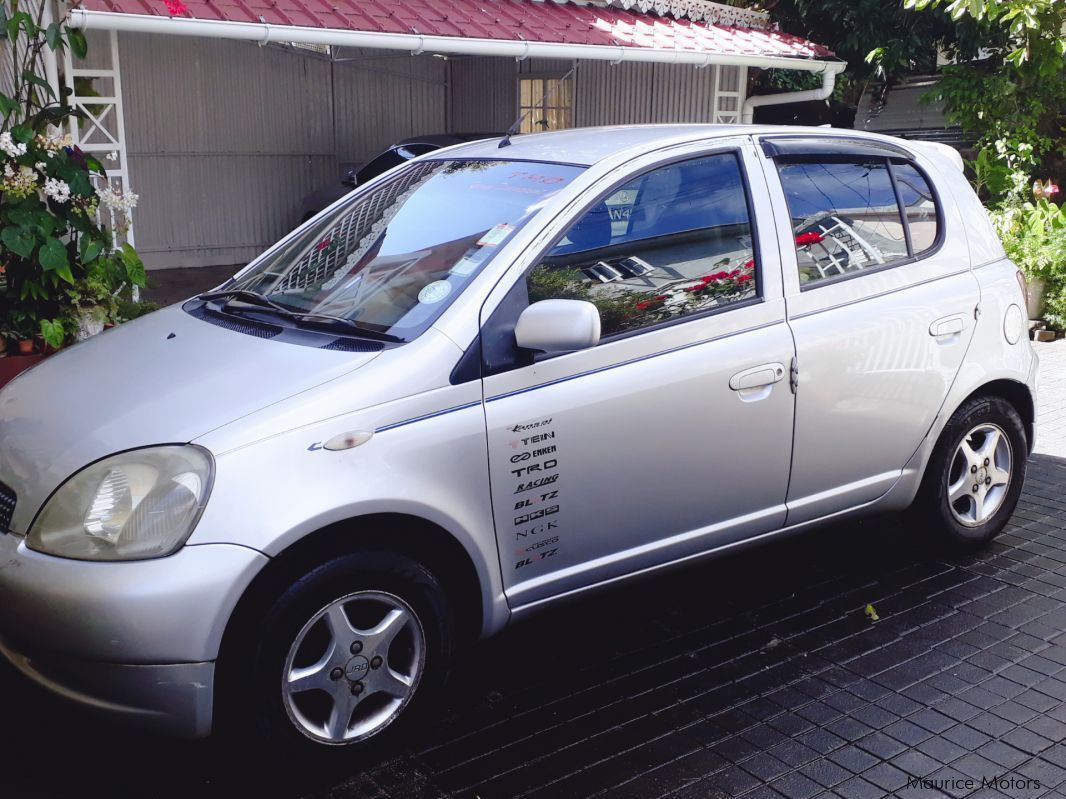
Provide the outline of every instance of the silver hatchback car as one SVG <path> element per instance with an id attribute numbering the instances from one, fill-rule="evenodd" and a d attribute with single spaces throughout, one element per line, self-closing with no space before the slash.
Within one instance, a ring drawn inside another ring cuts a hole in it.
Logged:
<path id="1" fill-rule="evenodd" d="M 574 130 L 458 145 L 399 166 L 322 211 L 217 289 L 106 333 L 48 359 L 0 392 L 0 652 L 34 681 L 83 705 L 185 737 L 231 728 L 284 747 L 348 750 L 397 734 L 442 680 L 457 648 L 566 597 L 844 516 L 909 509 L 928 531 L 962 545 L 984 543 L 1003 528 L 1019 497 L 1033 440 L 1036 358 L 1027 340 L 1023 281 L 996 238 L 954 152 L 940 146 L 823 128 L 672 126 Z"/>

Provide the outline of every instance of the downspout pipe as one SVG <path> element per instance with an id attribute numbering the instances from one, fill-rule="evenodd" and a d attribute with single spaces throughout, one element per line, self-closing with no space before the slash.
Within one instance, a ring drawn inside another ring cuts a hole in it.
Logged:
<path id="1" fill-rule="evenodd" d="M 748 97 L 742 106 L 741 124 L 752 124 L 755 107 L 788 104 L 811 101 L 824 100 L 830 97 L 834 88 L 836 75 L 844 71 L 846 63 L 825 63 L 825 69 L 821 72 L 822 80 L 822 86 L 817 89 L 781 93 L 769 95 L 759 95 Z"/>
<path id="2" fill-rule="evenodd" d="M 798 57 L 708 53 L 704 51 L 658 48 L 519 41 L 411 34 L 403 34 L 270 24 L 265 22 L 235 22 L 98 11 L 75 8 L 70 11 L 70 26 L 87 30 L 112 30 L 121 32 L 165 34 L 249 41 L 265 44 L 271 42 L 328 45 L 402 51 L 410 53 L 432 52 L 455 55 L 601 60 L 614 63 L 643 62 L 706 65 L 711 64 L 796 70 L 818 73 L 837 67 L 835 62 Z"/>

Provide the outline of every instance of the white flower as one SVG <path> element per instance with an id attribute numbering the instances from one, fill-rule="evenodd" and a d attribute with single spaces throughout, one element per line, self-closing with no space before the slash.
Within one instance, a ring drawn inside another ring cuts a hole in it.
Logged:
<path id="1" fill-rule="evenodd" d="M 56 202 L 61 204 L 66 202 L 70 199 L 71 193 L 69 185 L 60 179 L 49 178 L 45 180 L 44 189 L 44 193 Z"/>
<path id="2" fill-rule="evenodd" d="M 18 143 L 13 140 L 10 132 L 4 132 L 0 134 L 0 149 L 11 158 L 15 158 L 19 157 L 27 152 L 27 145 L 24 143 Z"/>
<path id="3" fill-rule="evenodd" d="M 43 173 L 47 169 L 47 165 L 44 161 L 40 161 L 35 163 L 35 168 L 39 171 Z"/>
<path id="4" fill-rule="evenodd" d="M 116 151 L 112 151 L 105 157 L 111 161 L 118 161 L 118 154 Z"/>
<path id="5" fill-rule="evenodd" d="M 96 190 L 97 195 L 101 203 L 110 210 L 123 213 L 129 215 L 131 211 L 137 204 L 139 196 L 131 192 L 117 192 L 110 186 L 105 186 Z"/>

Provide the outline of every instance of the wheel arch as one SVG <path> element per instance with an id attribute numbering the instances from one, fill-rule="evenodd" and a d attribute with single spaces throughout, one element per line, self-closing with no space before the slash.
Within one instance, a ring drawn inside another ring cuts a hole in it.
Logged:
<path id="1" fill-rule="evenodd" d="M 1035 409 L 1034 400 L 1028 386 L 1017 380 L 1004 378 L 990 381 L 976 388 L 958 402 L 952 414 L 970 400 L 978 396 L 997 396 L 1010 403 L 1021 416 L 1025 428 L 1027 448 L 1031 452 L 1034 444 L 1035 430 Z M 950 418 L 950 414 L 945 418 Z"/>
<path id="2" fill-rule="evenodd" d="M 225 627 L 219 652 L 220 680 L 227 680 L 227 665 L 240 661 L 237 652 L 250 644 L 248 638 L 255 626 L 255 619 L 294 582 L 309 571 L 335 557 L 367 549 L 384 549 L 408 556 L 425 566 L 440 580 L 455 611 L 456 627 L 460 644 L 472 642 L 481 634 L 484 620 L 483 587 L 473 560 L 461 543 L 445 529 L 427 519 L 402 513 L 374 513 L 332 523 L 300 538 L 272 558 L 255 577 L 240 597 Z"/>

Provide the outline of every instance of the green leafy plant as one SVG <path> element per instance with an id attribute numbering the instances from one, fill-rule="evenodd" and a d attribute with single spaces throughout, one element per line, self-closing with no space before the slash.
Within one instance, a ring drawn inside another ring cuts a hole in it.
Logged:
<path id="1" fill-rule="evenodd" d="M 116 297 L 124 288 L 145 285 L 145 267 L 129 244 L 116 247 L 114 234 L 123 232 L 137 199 L 133 194 L 124 195 L 112 188 L 103 165 L 59 132 L 63 123 L 82 114 L 68 103 L 69 90 L 54 87 L 45 76 L 44 56 L 69 48 L 76 57 L 85 57 L 87 46 L 83 32 L 68 26 L 65 18 L 50 23 L 44 16 L 45 3 L 33 7 L 35 14 L 21 8 L 19 0 L 0 0 L 0 40 L 6 40 L 5 53 L 10 55 L 14 77 L 8 94 L 0 94 L 0 329 L 16 331 L 18 336 L 35 335 L 57 349 L 77 334 L 80 319 L 87 313 L 113 319 L 117 310 Z"/>

